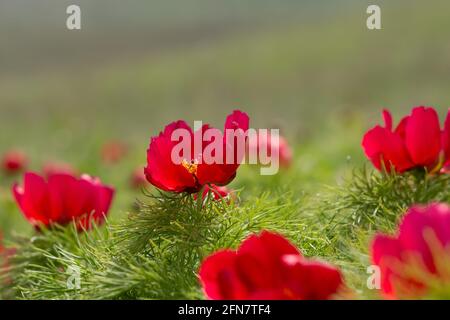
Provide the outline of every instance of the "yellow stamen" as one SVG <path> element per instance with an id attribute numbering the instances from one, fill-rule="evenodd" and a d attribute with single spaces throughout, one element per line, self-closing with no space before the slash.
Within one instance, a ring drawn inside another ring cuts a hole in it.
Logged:
<path id="1" fill-rule="evenodd" d="M 182 164 L 185 169 L 190 173 L 194 175 L 196 175 L 197 171 L 198 162 L 194 160 L 190 161 L 190 162 L 185 159 L 183 159 Z"/>

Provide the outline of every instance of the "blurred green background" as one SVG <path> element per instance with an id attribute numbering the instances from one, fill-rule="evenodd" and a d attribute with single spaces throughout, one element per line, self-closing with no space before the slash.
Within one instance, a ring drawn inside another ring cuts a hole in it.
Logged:
<path id="1" fill-rule="evenodd" d="M 416 105 L 434 106 L 442 115 L 450 103 L 450 2 L 434 0 L 361 1 L 353 0 L 216 0 L 90 0 L 1 0 L 0 8 L 0 154 L 12 148 L 23 150 L 30 156 L 32 170 L 39 170 L 45 161 L 56 160 L 70 163 L 80 170 L 100 177 L 104 182 L 114 185 L 118 190 L 112 215 L 119 215 L 130 210 L 133 200 L 141 194 L 128 188 L 128 177 L 135 167 L 144 165 L 149 138 L 159 132 L 165 124 L 177 119 L 200 120 L 221 126 L 226 115 L 236 107 L 245 111 L 251 116 L 251 126 L 280 128 L 295 150 L 295 163 L 288 173 L 282 172 L 276 177 L 262 177 L 252 168 L 243 167 L 232 187 L 244 188 L 244 192 L 259 192 L 264 189 L 277 191 L 284 187 L 290 190 L 320 192 L 322 183 L 338 183 L 345 172 L 365 162 L 359 143 L 365 130 L 379 121 L 381 108 L 391 108 L 397 119 Z M 10 232 L 31 230 L 19 213 L 10 196 L 10 185 L 21 178 L 0 176 L 0 227 L 8 237 Z M 115 165 L 104 165 L 100 159 L 101 145 L 110 140 L 120 140 L 129 145 L 130 151 L 124 161 Z M 82 11 L 82 29 L 77 31 L 66 30 L 66 7 L 71 4 L 79 4 Z M 379 4 L 382 10 L 382 30 L 369 31 L 366 26 L 368 4 Z"/>

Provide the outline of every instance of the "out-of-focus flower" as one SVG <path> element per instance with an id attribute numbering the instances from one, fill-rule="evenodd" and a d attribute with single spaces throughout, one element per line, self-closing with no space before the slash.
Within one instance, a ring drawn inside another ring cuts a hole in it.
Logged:
<path id="1" fill-rule="evenodd" d="M 119 141 L 111 141 L 103 145 L 101 152 L 101 157 L 104 163 L 109 164 L 115 164 L 119 162 L 127 155 L 128 151 L 128 145 L 123 142 Z"/>
<path id="2" fill-rule="evenodd" d="M 50 176 L 46 179 L 34 173 L 29 172 L 24 175 L 23 187 L 14 184 L 12 191 L 18 205 L 25 217 L 31 224 L 37 228 L 41 226 L 50 226 L 54 224 L 66 225 L 74 220 L 79 230 L 88 229 L 92 226 L 92 223 L 101 224 L 108 213 L 114 193 L 114 189 L 101 183 L 99 179 L 94 178 L 84 175 L 80 178 L 75 177 L 67 174 L 55 174 Z"/>
<path id="3" fill-rule="evenodd" d="M 144 187 L 148 184 L 144 171 L 143 167 L 137 167 L 132 173 L 130 177 L 130 184 L 131 188 L 136 189 L 138 189 Z"/>
<path id="4" fill-rule="evenodd" d="M 42 170 L 43 174 L 47 177 L 57 174 L 65 174 L 75 176 L 79 173 L 75 170 L 73 166 L 67 163 L 50 161 L 44 164 Z"/>
<path id="5" fill-rule="evenodd" d="M 27 156 L 23 152 L 16 150 L 13 150 L 6 152 L 3 156 L 1 163 L 2 170 L 7 174 L 15 174 L 23 171 L 26 167 L 28 163 L 28 161 Z"/>
<path id="6" fill-rule="evenodd" d="M 437 112 L 432 107 L 417 107 L 412 110 L 411 115 L 404 117 L 394 131 L 392 127 L 393 123 L 391 114 L 387 110 L 383 111 L 385 126 L 376 126 L 365 134 L 362 143 L 365 153 L 368 158 L 378 170 L 386 169 L 387 173 L 391 171 L 392 167 L 399 173 L 416 168 L 425 168 L 430 172 L 434 173 L 439 171 L 445 163 L 450 153 L 449 141 L 450 129 L 450 125 L 448 119 L 446 125 L 443 131 L 441 131 Z"/>
<path id="7" fill-rule="evenodd" d="M 371 249 L 373 263 L 381 268 L 381 289 L 386 298 L 417 298 L 432 293 L 441 286 L 446 286 L 450 290 L 450 207 L 445 204 L 431 204 L 427 206 L 416 206 L 409 209 L 399 226 L 397 234 L 393 237 L 379 234 L 374 238 Z"/>
<path id="8" fill-rule="evenodd" d="M 229 250 L 221 250 L 211 255 L 204 260 L 200 268 L 199 276 L 205 294 L 209 299 L 222 300 L 251 300 L 266 299 L 273 300 L 284 299 L 317 300 L 333 298 L 344 285 L 340 271 L 332 266 L 322 262 L 305 259 L 298 250 L 282 236 L 264 230 L 260 235 L 252 235 L 243 242 L 237 251 Z"/>
<path id="9" fill-rule="evenodd" d="M 293 157 L 293 153 L 287 141 L 283 136 L 279 135 L 277 139 L 273 138 L 270 131 L 264 132 L 259 130 L 255 137 L 249 139 L 248 152 L 256 155 L 260 155 L 262 154 L 268 157 L 272 157 L 272 147 L 278 154 L 278 159 L 273 160 L 278 161 L 280 168 L 287 168 L 291 166 Z"/>
<path id="10" fill-rule="evenodd" d="M 235 149 L 232 149 L 231 141 L 228 141 L 227 135 L 222 133 L 218 130 L 205 125 L 200 129 L 194 132 L 185 121 L 180 120 L 170 124 L 165 127 L 164 131 L 157 136 L 151 138 L 149 149 L 147 151 L 147 165 L 145 169 L 145 173 L 148 181 L 158 188 L 166 191 L 179 192 L 189 192 L 193 193 L 199 191 L 201 187 L 207 184 L 225 185 L 233 180 L 242 159 L 237 159 L 237 143 L 233 143 Z M 246 113 L 237 110 L 227 117 L 225 124 L 225 130 L 235 132 L 237 137 L 240 131 L 244 137 L 249 125 L 249 119 Z M 190 156 L 183 154 L 184 159 L 179 163 L 174 162 L 172 158 L 172 151 L 180 142 L 172 140 L 172 133 L 181 131 L 177 129 L 181 129 L 189 135 L 190 141 L 188 147 L 190 146 Z M 213 145 L 218 144 L 222 146 L 222 153 L 214 156 L 222 161 L 208 161 L 205 156 L 206 152 Z M 211 133 L 214 132 L 219 138 L 215 138 L 211 141 L 205 138 L 205 132 Z M 227 161 L 227 155 L 231 154 L 236 158 L 232 161 Z M 195 141 L 200 141 L 199 151 L 195 146 Z M 220 138 L 220 142 L 215 140 Z"/>

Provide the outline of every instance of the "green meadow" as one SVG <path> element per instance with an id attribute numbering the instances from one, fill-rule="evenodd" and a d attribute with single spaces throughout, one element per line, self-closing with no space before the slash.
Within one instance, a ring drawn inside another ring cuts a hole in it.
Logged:
<path id="1" fill-rule="evenodd" d="M 376 293 L 367 291 L 368 244 L 376 229 L 393 231 L 396 220 L 379 221 L 369 228 L 331 228 L 336 213 L 351 216 L 352 204 L 359 205 L 350 194 L 359 191 L 345 187 L 365 170 L 370 174 L 372 167 L 363 154 L 360 141 L 367 130 L 382 121 L 381 110 L 386 107 L 394 113 L 394 122 L 418 105 L 434 106 L 442 118 L 450 105 L 450 3 L 443 1 L 377 1 L 382 9 L 382 30 L 369 31 L 366 27 L 368 1 L 343 1 L 339 5 L 331 1 L 287 1 L 219 1 L 216 7 L 206 1 L 129 1 L 128 5 L 109 0 L 109 8 L 79 0 L 83 13 L 82 31 L 65 31 L 65 8 L 70 1 L 47 1 L 31 4 L 20 1 L 0 8 L 0 61 L 0 154 L 10 149 L 21 149 L 30 157 L 30 169 L 38 172 L 46 161 L 62 161 L 115 187 L 116 193 L 108 223 L 114 226 L 136 212 L 135 201 L 152 202 L 142 191 L 129 188 L 129 176 L 135 168 L 146 165 L 146 151 L 151 137 L 157 135 L 167 123 L 180 119 L 188 121 L 201 120 L 221 128 L 227 114 L 236 108 L 248 112 L 252 128 L 279 128 L 294 150 L 294 161 L 290 169 L 282 169 L 276 176 L 261 176 L 257 167 L 243 165 L 229 187 L 238 191 L 239 199 L 234 208 L 242 217 L 236 225 L 246 224 L 241 230 L 229 227 L 234 240 L 218 242 L 212 248 L 228 245 L 235 247 L 248 234 L 265 228 L 283 232 L 308 256 L 317 256 L 341 266 L 355 297 L 377 297 Z M 124 285 L 93 285 L 79 296 L 56 290 L 53 296 L 34 283 L 36 292 L 24 290 L 22 296 L 34 298 L 109 298 L 125 297 L 194 298 L 202 296 L 191 280 L 179 279 L 169 274 L 179 289 L 172 289 L 168 279 L 153 290 L 143 287 L 134 291 Z M 6 241 L 33 234 L 33 229 L 22 216 L 11 195 L 11 185 L 22 177 L 1 175 L 0 180 L 0 227 Z M 118 164 L 104 164 L 100 156 L 102 145 L 111 140 L 118 140 L 128 144 L 129 152 Z M 141 278 L 127 278 L 132 283 L 155 278 L 143 273 Z M 116 280 L 124 276 L 116 270 L 112 277 Z M 156 188 L 149 186 L 147 192 L 154 193 Z"/>

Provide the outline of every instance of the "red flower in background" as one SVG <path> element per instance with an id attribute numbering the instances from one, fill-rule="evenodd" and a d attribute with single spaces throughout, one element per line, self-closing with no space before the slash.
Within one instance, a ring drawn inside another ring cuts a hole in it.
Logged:
<path id="1" fill-rule="evenodd" d="M 22 171 L 27 167 L 28 161 L 27 157 L 23 152 L 16 150 L 12 150 L 7 152 L 3 155 L 1 166 L 2 166 L 2 170 L 7 174 L 14 174 L 18 173 Z"/>
<path id="2" fill-rule="evenodd" d="M 130 177 L 130 184 L 131 188 L 136 189 L 138 189 L 146 186 L 148 183 L 146 179 L 146 178 L 143 167 L 137 167 L 132 173 Z"/>
<path id="3" fill-rule="evenodd" d="M 426 168 L 431 172 L 437 172 L 450 158 L 450 124 L 447 116 L 447 122 L 443 131 L 441 131 L 437 112 L 433 108 L 421 107 L 417 107 L 412 110 L 411 115 L 404 117 L 394 131 L 392 125 L 392 117 L 388 110 L 383 111 L 385 123 L 385 127 L 377 126 L 367 132 L 364 137 L 362 143 L 365 153 L 368 158 L 378 170 L 383 170 L 384 167 L 389 173 L 392 165 L 399 173 L 415 168 Z"/>
<path id="4" fill-rule="evenodd" d="M 92 222 L 101 224 L 108 212 L 114 193 L 114 189 L 108 186 L 102 185 L 100 181 L 84 175 L 79 179 L 67 174 L 56 174 L 49 176 L 47 180 L 37 174 L 29 172 L 25 174 L 23 187 L 16 185 L 13 186 L 13 194 L 19 207 L 28 221 L 38 229 L 41 225 L 48 226 L 55 224 L 65 225 L 75 220 L 78 230 L 88 229 L 92 226 Z"/>
<path id="5" fill-rule="evenodd" d="M 114 164 L 119 162 L 127 155 L 128 151 L 128 146 L 124 142 L 118 141 L 111 141 L 103 145 L 101 152 L 101 157 L 103 162 L 107 164 Z"/>
<path id="6" fill-rule="evenodd" d="M 229 250 L 221 250 L 211 255 L 204 260 L 199 271 L 199 276 L 205 294 L 209 299 L 224 300 L 250 300 L 267 299 L 271 300 L 294 299 L 308 300 L 319 299 L 331 299 L 343 285 L 341 273 L 335 268 L 323 262 L 308 260 L 303 257 L 297 248 L 280 235 L 264 231 L 259 235 L 252 235 L 243 242 L 237 251 Z"/>
<path id="7" fill-rule="evenodd" d="M 292 162 L 293 155 L 292 150 L 289 145 L 286 139 L 281 135 L 278 137 L 278 141 L 275 140 L 270 132 L 264 133 L 262 131 L 258 131 L 256 138 L 249 139 L 248 151 L 256 155 L 260 155 L 261 153 L 270 157 L 272 148 L 276 149 L 280 158 L 275 160 L 279 161 L 279 166 L 282 168 L 287 168 L 291 166 Z"/>
<path id="8" fill-rule="evenodd" d="M 417 206 L 409 209 L 400 225 L 397 235 L 393 237 L 379 234 L 374 239 L 372 246 L 372 262 L 380 267 L 382 292 L 388 298 L 416 298 L 424 295 L 432 291 L 433 281 L 438 284 L 450 286 L 450 270 L 449 266 L 450 260 L 450 206 L 443 204 L 433 204 L 426 206 Z"/>
<path id="9" fill-rule="evenodd" d="M 194 131 L 188 126 L 186 122 L 180 120 L 167 125 L 165 128 L 157 137 L 152 137 L 149 148 L 147 151 L 147 165 L 145 169 L 145 173 L 147 180 L 155 186 L 165 191 L 180 192 L 197 192 L 203 186 L 207 184 L 225 185 L 233 180 L 240 163 L 241 159 L 235 159 L 234 163 L 226 164 L 226 157 L 228 152 L 233 152 L 236 156 L 236 149 L 230 150 L 231 141 L 227 141 L 227 135 L 221 135 L 220 142 L 223 146 L 223 154 L 219 155 L 223 160 L 222 163 L 208 163 L 203 160 L 204 151 L 210 143 L 214 143 L 216 141 L 204 142 L 203 140 L 204 136 L 199 136 L 209 129 L 216 130 L 209 127 L 209 125 L 204 125 L 201 130 Z M 190 135 L 192 143 L 190 159 L 184 159 L 182 163 L 178 164 L 172 160 L 172 151 L 179 141 L 172 141 L 172 133 L 178 129 L 185 129 Z M 227 117 L 225 124 L 225 130 L 230 129 L 235 130 L 240 129 L 245 132 L 248 130 L 249 120 L 247 114 L 240 111 L 235 111 Z M 198 139 L 203 142 L 201 147 L 200 154 L 195 154 L 194 142 Z"/>

